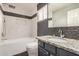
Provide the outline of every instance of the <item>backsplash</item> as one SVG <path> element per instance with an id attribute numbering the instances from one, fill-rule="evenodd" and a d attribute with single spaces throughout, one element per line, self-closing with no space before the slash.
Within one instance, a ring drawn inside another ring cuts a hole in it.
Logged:
<path id="1" fill-rule="evenodd" d="M 59 36 L 58 30 L 61 29 L 62 30 L 64 35 L 65 35 L 65 38 L 78 39 L 79 39 L 79 26 L 74 26 L 72 27 L 60 27 L 52 28 L 48 28 L 49 32 L 49 35 L 54 35 Z"/>

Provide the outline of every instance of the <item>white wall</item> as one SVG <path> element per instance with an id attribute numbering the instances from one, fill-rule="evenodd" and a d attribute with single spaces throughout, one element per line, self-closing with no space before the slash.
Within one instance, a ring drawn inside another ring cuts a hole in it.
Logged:
<path id="1" fill-rule="evenodd" d="M 3 14 L 1 10 L 0 11 L 0 42 L 2 38 L 2 37 L 3 25 Z"/>
<path id="2" fill-rule="evenodd" d="M 36 17 L 32 19 L 32 37 L 36 37 L 37 35 L 37 17 Z"/>
<path id="3" fill-rule="evenodd" d="M 31 29 L 31 20 L 27 19 L 21 18 L 10 16 L 5 16 L 5 19 L 6 23 L 5 21 L 6 27 L 6 38 L 9 39 L 22 38 L 27 37 L 31 37 L 32 34 L 30 33 L 32 32 Z"/>

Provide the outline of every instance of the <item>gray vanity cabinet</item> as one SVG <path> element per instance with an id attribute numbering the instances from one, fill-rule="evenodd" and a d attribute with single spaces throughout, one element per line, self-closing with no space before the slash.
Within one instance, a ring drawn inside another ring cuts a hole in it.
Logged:
<path id="1" fill-rule="evenodd" d="M 41 56 L 51 56 L 49 55 L 54 56 L 56 55 L 56 47 L 51 45 L 39 40 L 38 43 L 38 55 Z"/>
<path id="2" fill-rule="evenodd" d="M 41 56 L 79 56 L 77 54 L 73 53 L 63 49 L 64 48 L 59 48 L 53 45 L 46 43 L 42 41 L 38 40 L 38 55 Z"/>

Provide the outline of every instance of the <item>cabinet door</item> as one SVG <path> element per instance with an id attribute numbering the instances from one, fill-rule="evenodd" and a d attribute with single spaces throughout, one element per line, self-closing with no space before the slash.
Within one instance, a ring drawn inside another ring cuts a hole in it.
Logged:
<path id="1" fill-rule="evenodd" d="M 45 42 L 45 49 L 49 51 L 51 53 L 49 54 L 56 55 L 56 47 L 49 44 L 46 44 Z"/>
<path id="2" fill-rule="evenodd" d="M 41 56 L 49 56 L 49 52 L 47 51 L 43 48 L 39 46 L 38 47 L 38 55 Z"/>
<path id="3" fill-rule="evenodd" d="M 62 49 L 58 48 L 57 49 L 57 55 L 60 56 L 78 56 L 75 54 Z"/>

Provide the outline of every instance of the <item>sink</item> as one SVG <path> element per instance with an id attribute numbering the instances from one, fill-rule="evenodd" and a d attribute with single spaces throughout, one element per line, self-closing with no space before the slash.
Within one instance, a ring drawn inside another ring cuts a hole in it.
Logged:
<path id="1" fill-rule="evenodd" d="M 65 43 L 67 41 L 65 39 L 60 37 L 55 36 L 51 36 L 47 35 L 49 36 L 43 36 L 43 37 L 48 39 L 49 41 L 61 43 Z"/>
<path id="2" fill-rule="evenodd" d="M 49 41 L 61 43 L 65 43 L 67 41 L 65 39 L 61 38 L 52 38 L 47 40 L 49 40 Z"/>
<path id="3" fill-rule="evenodd" d="M 44 38 L 51 39 L 53 37 L 51 36 L 43 36 Z"/>

